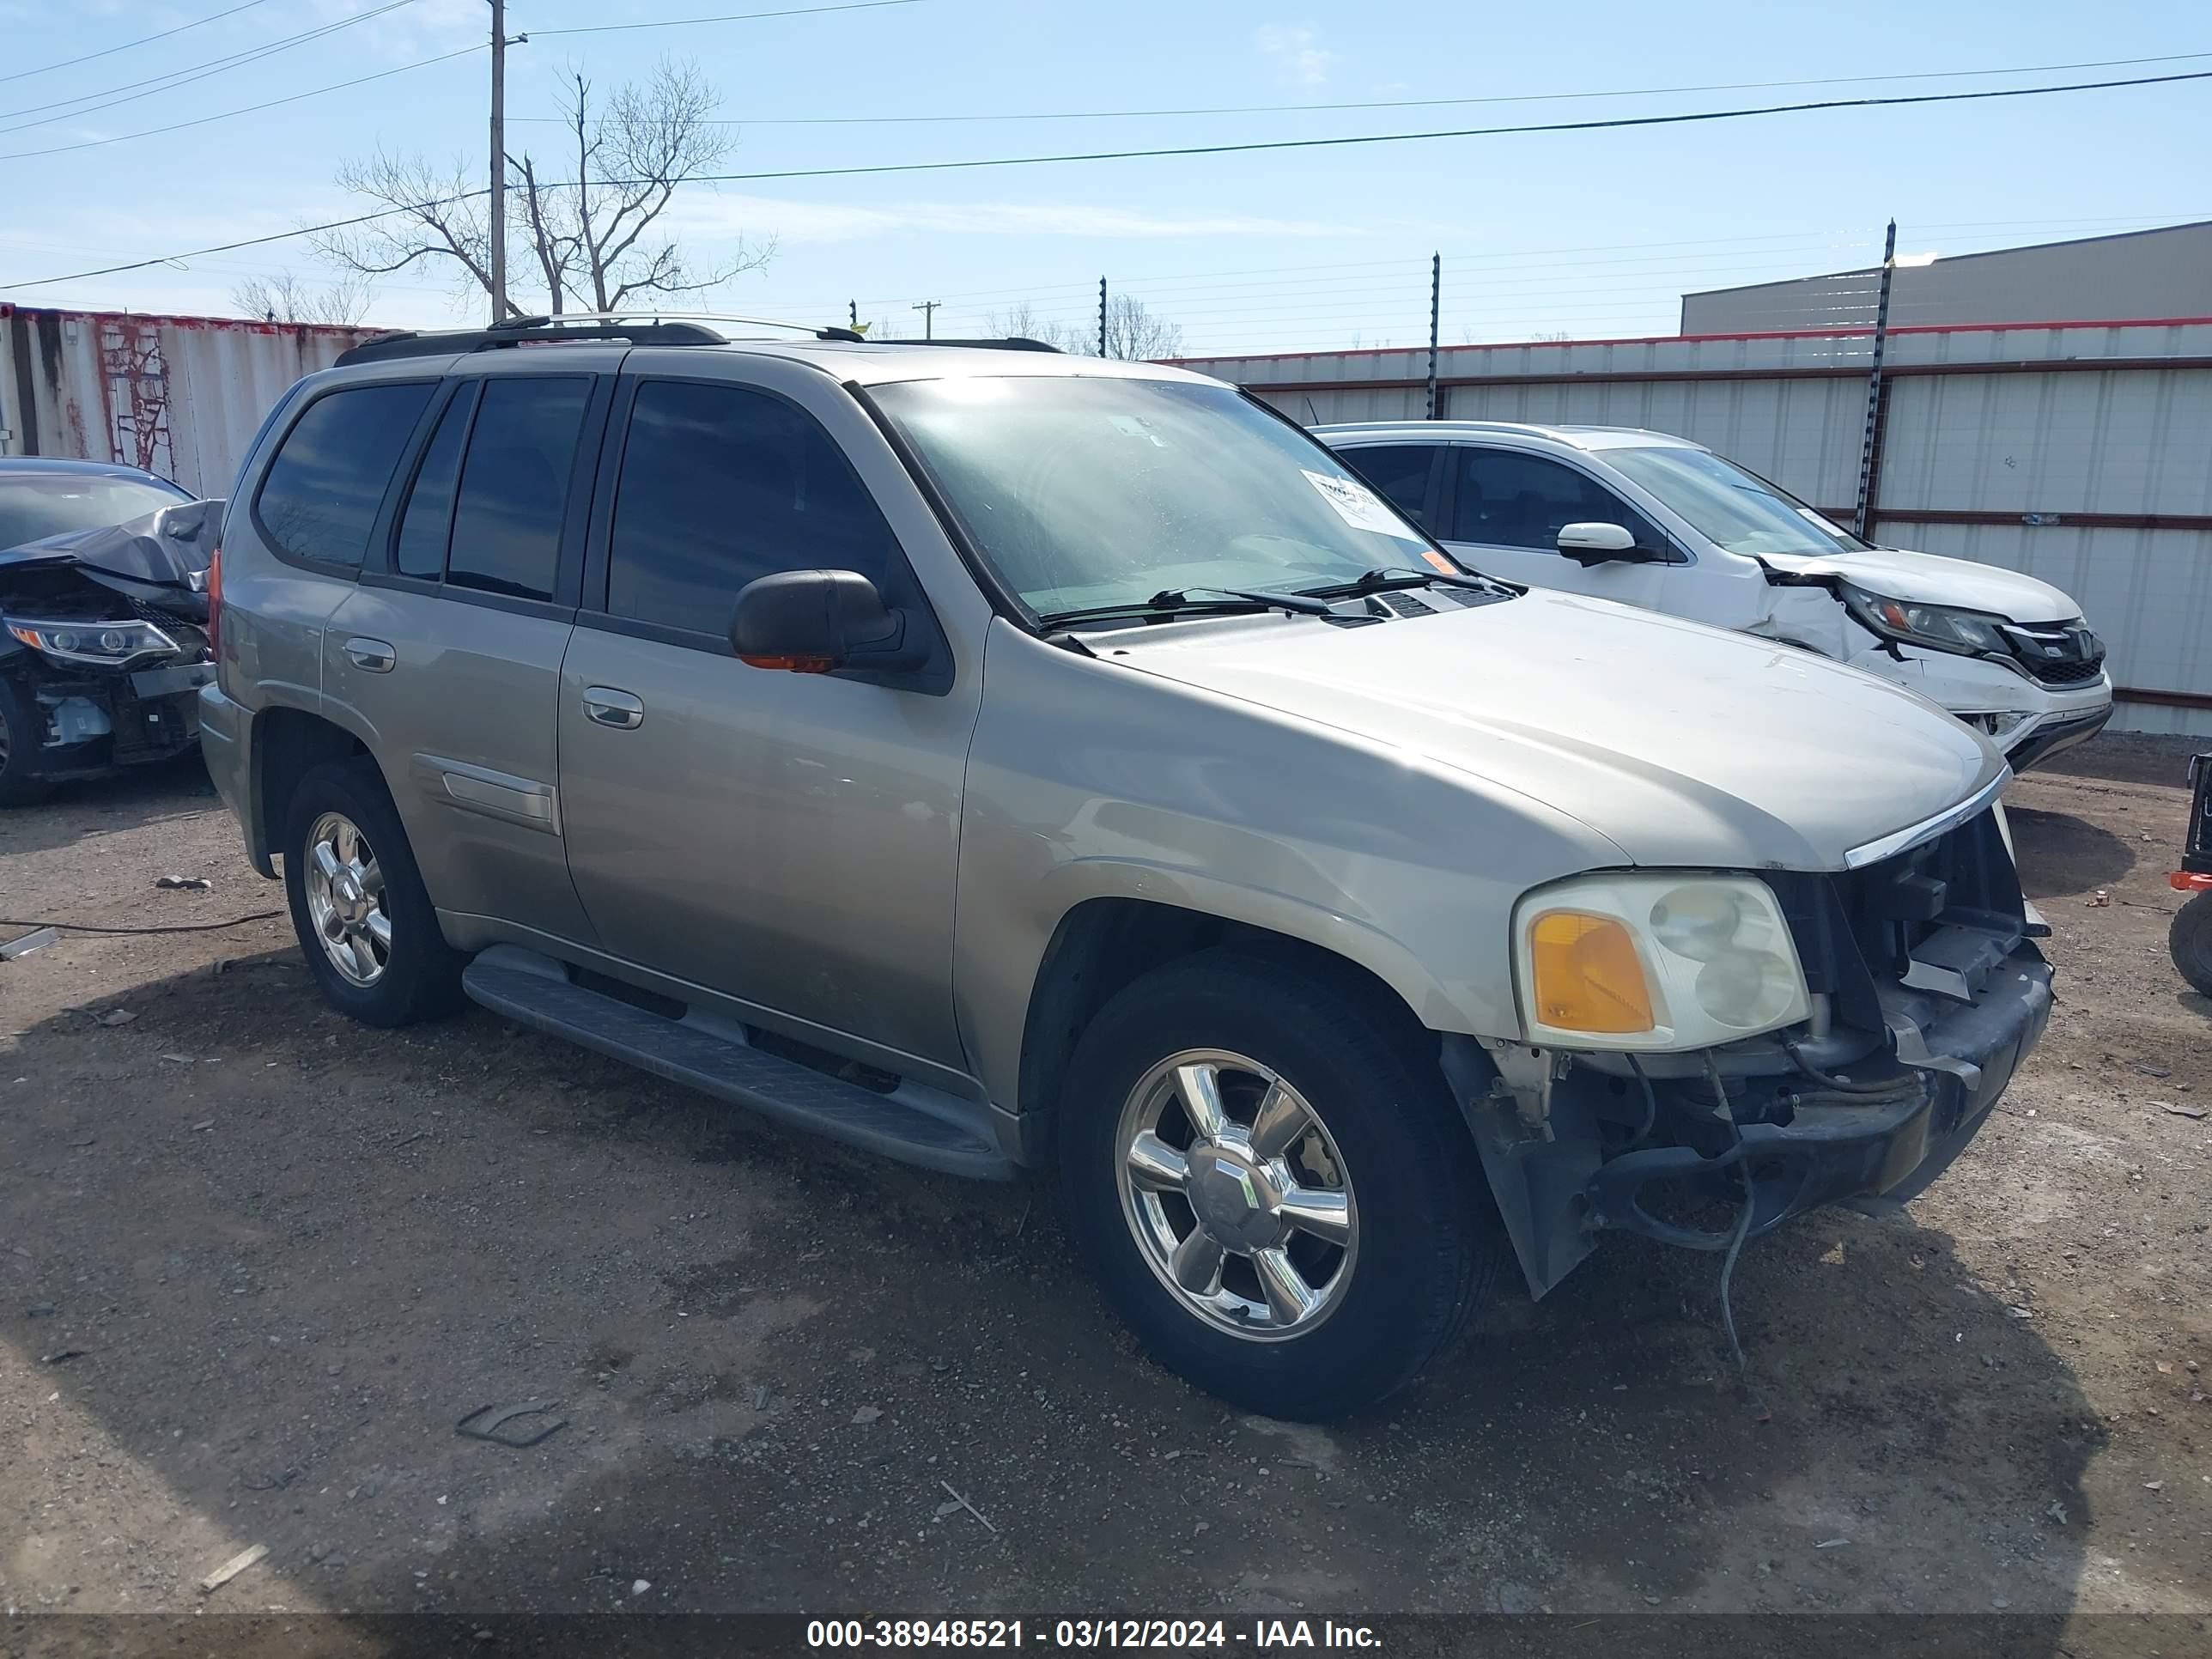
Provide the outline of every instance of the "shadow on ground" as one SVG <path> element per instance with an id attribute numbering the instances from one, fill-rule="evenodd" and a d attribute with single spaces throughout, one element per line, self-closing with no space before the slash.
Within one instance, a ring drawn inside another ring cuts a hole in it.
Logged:
<path id="1" fill-rule="evenodd" d="M 95 1026 L 89 1000 L 25 1033 L 17 1061 L 39 1079 L 31 1103 L 0 1118 L 0 1210 L 23 1249 L 1 1262 L 0 1336 L 30 1358 L 71 1347 L 53 1385 L 105 1437 L 88 1455 L 151 1471 L 185 1510 L 271 1550 L 265 1570 L 331 1607 L 364 1613 L 1020 1608 L 1084 1611 L 1905 1609 L 2068 1611 L 2082 1568 L 2083 1470 L 2104 1435 L 2067 1364 L 1928 1227 L 1825 1213 L 1747 1252 L 1734 1291 L 1750 1368 L 1739 1378 L 1717 1331 L 1715 1260 L 1613 1243 L 1540 1306 L 1513 1295 L 1490 1311 L 1466 1351 L 1383 1411 L 1326 1429 L 1241 1418 L 1139 1358 L 1071 1265 L 1042 1188 L 967 1186 L 812 1143 L 480 1014 L 416 1032 L 369 1032 L 325 1010 L 293 951 L 274 951 L 140 988 L 127 1029 Z M 532 1400 L 556 1401 L 564 1428 L 518 1450 L 456 1436 L 465 1413 Z"/>

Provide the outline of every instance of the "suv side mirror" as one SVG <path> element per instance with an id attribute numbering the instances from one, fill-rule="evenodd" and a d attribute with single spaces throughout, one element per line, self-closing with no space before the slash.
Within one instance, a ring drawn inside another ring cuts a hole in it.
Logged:
<path id="1" fill-rule="evenodd" d="M 1573 522 L 1561 528 L 1557 538 L 1557 550 L 1587 568 L 1608 562 L 1637 563 L 1655 561 L 1659 556 L 1638 545 L 1633 532 L 1618 523 L 1594 522 Z"/>
<path id="2" fill-rule="evenodd" d="M 827 673 L 850 668 L 897 673 L 920 667 L 927 650 L 909 646 L 908 637 L 922 630 L 908 629 L 906 613 L 890 608 L 869 578 L 852 570 L 818 569 L 781 572 L 750 581 L 738 593 L 728 634 L 735 654 L 750 666 L 805 673 Z"/>

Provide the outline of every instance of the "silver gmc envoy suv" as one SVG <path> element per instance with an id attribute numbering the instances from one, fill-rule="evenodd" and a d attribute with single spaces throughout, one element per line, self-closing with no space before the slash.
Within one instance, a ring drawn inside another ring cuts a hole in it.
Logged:
<path id="1" fill-rule="evenodd" d="M 1024 342 L 882 345 L 833 330 L 786 343 L 698 320 L 593 316 L 374 340 L 289 392 L 257 438 L 230 501 L 212 592 L 219 679 L 203 693 L 203 747 L 260 872 L 283 876 L 308 964 L 331 1004 L 388 1026 L 477 1004 L 785 1121 L 941 1171 L 992 1178 L 1053 1168 L 1073 1240 L 1114 1305 L 1162 1363 L 1243 1406 L 1290 1419 L 1341 1414 L 1389 1393 L 1442 1352 L 1504 1267 L 1543 1295 L 1611 1231 L 1725 1251 L 1817 1205 L 1893 1206 L 1925 1188 L 1972 1138 L 2046 1020 L 2051 993 L 1996 798 L 2009 773 L 1990 742 L 1915 694 L 1802 650 L 1468 570 L 1295 426 L 1230 387 L 1173 368 L 1068 357 Z"/>

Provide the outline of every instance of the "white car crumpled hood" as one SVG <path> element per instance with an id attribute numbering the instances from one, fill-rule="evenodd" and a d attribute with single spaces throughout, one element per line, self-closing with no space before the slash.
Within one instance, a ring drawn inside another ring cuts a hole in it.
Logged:
<path id="1" fill-rule="evenodd" d="M 1177 627 L 1115 635 L 1118 659 L 1133 667 L 1339 730 L 1468 776 L 1472 787 L 1531 798 L 1571 815 L 1617 845 L 1631 864 L 1662 867 L 1838 869 L 1848 850 L 1939 814 L 2002 775 L 2002 757 L 1978 734 L 1914 693 L 1802 650 L 1577 595 L 1534 590 L 1507 601 L 1443 614 L 1348 628 L 1310 622 L 1191 633 Z"/>
<path id="2" fill-rule="evenodd" d="M 1761 563 L 1786 574 L 1833 575 L 1875 594 L 1996 615 L 2020 624 L 2071 622 L 2081 617 L 2081 607 L 2060 589 L 2024 574 L 1989 564 L 1903 550 L 1877 548 L 1863 551 L 1817 556 L 1759 554 Z"/>

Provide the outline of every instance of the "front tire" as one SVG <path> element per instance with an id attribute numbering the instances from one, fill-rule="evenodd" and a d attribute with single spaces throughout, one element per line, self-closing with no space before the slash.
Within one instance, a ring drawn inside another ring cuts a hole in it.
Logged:
<path id="1" fill-rule="evenodd" d="M 1112 998 L 1084 1034 L 1071 1060 L 1058 1144 L 1060 1171 L 1073 1241 L 1114 1307 L 1157 1359 L 1205 1389 L 1265 1415 L 1293 1419 L 1331 1419 L 1374 1403 L 1404 1386 L 1457 1335 L 1501 1265 L 1499 1231 L 1470 1138 L 1429 1052 L 1426 1034 L 1385 997 L 1351 981 L 1230 948 L 1198 954 L 1142 978 Z"/>
<path id="2" fill-rule="evenodd" d="M 460 973 L 466 959 L 446 944 L 390 795 L 372 762 L 358 757 L 319 765 L 302 776 L 290 803 L 283 848 L 287 897 L 303 955 L 325 998 L 341 1012 L 374 1027 L 398 1027 L 449 1014 L 461 1005 Z"/>
<path id="3" fill-rule="evenodd" d="M 2212 891 L 2203 891 L 2191 897 L 2176 915 L 2170 927 L 2169 941 L 2172 959 L 2184 977 L 2198 994 L 2212 999 Z"/>

